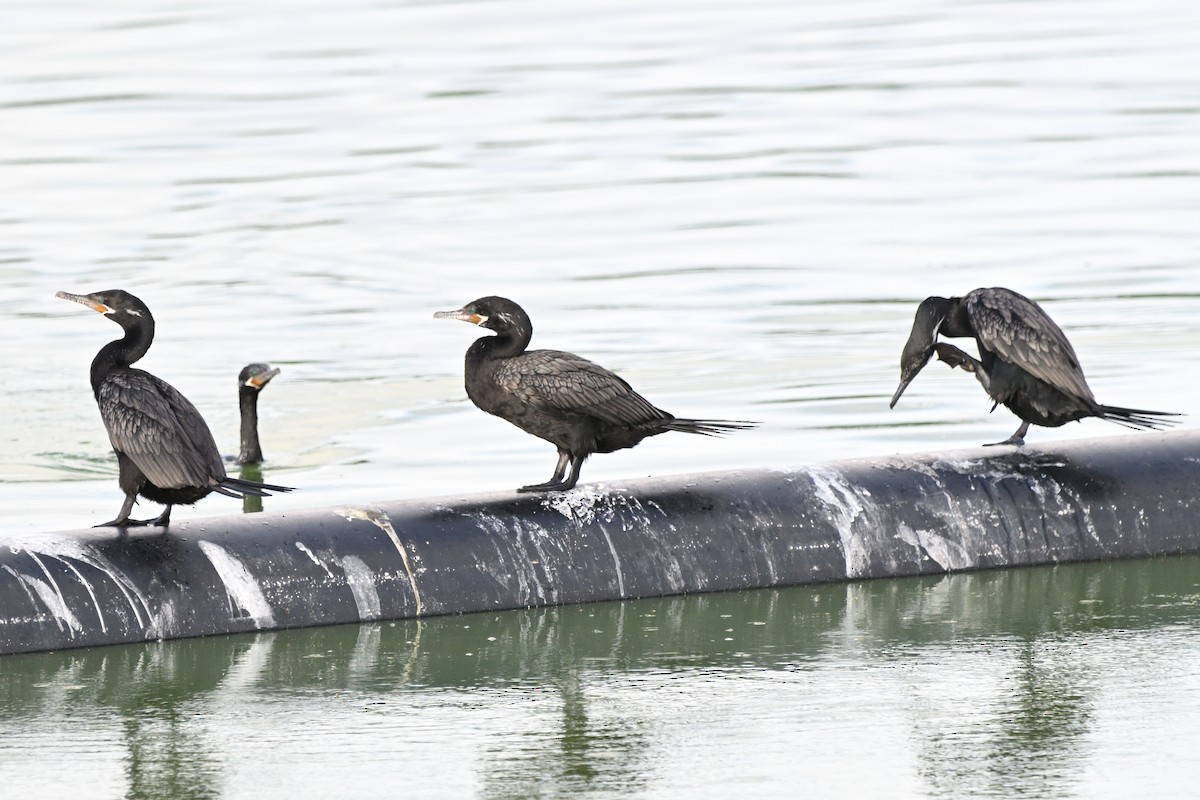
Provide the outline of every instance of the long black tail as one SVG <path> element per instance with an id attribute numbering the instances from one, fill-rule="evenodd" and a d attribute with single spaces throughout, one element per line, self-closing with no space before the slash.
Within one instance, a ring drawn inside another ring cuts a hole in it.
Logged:
<path id="1" fill-rule="evenodd" d="M 703 420 L 673 418 L 663 422 L 663 429 L 710 436 L 722 436 L 740 430 L 751 429 L 756 427 L 761 423 L 749 421 Z"/>
<path id="2" fill-rule="evenodd" d="M 1158 430 L 1179 424 L 1181 420 L 1172 418 L 1184 416 L 1178 413 L 1164 412 L 1100 405 L 1097 416 L 1102 419 L 1134 429 Z"/>
<path id="3" fill-rule="evenodd" d="M 252 481 L 227 476 L 212 490 L 228 496 L 238 498 L 248 495 L 261 497 L 270 496 L 270 492 L 288 492 L 293 491 L 293 487 L 280 486 Z"/>

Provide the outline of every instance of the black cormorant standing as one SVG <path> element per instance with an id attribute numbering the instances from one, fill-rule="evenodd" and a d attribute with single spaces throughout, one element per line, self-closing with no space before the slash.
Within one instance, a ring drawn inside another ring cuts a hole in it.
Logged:
<path id="1" fill-rule="evenodd" d="M 240 451 L 235 463 L 239 465 L 262 463 L 263 457 L 258 432 L 257 406 L 259 393 L 272 379 L 280 373 L 279 369 L 263 363 L 250 363 L 242 369 L 238 377 L 238 390 L 240 414 Z"/>
<path id="2" fill-rule="evenodd" d="M 996 405 L 1004 405 L 1023 421 L 1011 438 L 993 444 L 1022 446 L 1030 424 L 1052 427 L 1093 416 L 1132 428 L 1155 429 L 1175 423 L 1172 413 L 1099 405 L 1088 386 L 1074 350 L 1060 328 L 1036 302 L 1006 288 L 980 288 L 959 297 L 929 297 L 919 305 L 910 335 L 901 356 L 901 381 L 889 405 L 893 408 L 906 388 L 936 352 L 941 361 L 974 374 Z M 949 337 L 974 337 L 980 356 L 978 360 L 951 344 L 937 341 L 938 334 Z"/>
<path id="3" fill-rule="evenodd" d="M 557 446 L 558 461 L 550 481 L 518 488 L 520 492 L 562 491 L 575 487 L 583 461 L 593 453 L 606 453 L 635 446 L 644 438 L 672 430 L 707 435 L 718 435 L 755 426 L 749 422 L 679 419 L 649 403 L 617 375 L 580 356 L 556 350 L 525 351 L 533 333 L 529 317 L 519 305 L 505 298 L 492 296 L 478 299 L 458 310 L 435 313 L 435 318 L 461 320 L 495 331 L 497 335 L 481 337 L 466 351 L 465 380 L 467 394 L 477 407 Z"/>
<path id="4" fill-rule="evenodd" d="M 214 491 L 228 496 L 263 495 L 270 491 L 291 491 L 289 487 L 269 485 L 227 476 L 212 434 L 194 405 L 168 383 L 145 371 L 130 367 L 147 352 L 154 338 L 154 321 L 147 306 L 138 298 L 122 290 L 110 290 L 81 295 L 59 292 L 56 297 L 77 302 L 109 317 L 123 328 L 125 336 L 102 347 L 92 362 L 90 376 L 94 395 L 119 464 L 119 484 L 126 496 L 117 518 L 98 526 L 168 525 L 173 504 L 192 504 Z M 166 506 L 161 515 L 153 520 L 131 520 L 129 516 L 138 495 Z"/>

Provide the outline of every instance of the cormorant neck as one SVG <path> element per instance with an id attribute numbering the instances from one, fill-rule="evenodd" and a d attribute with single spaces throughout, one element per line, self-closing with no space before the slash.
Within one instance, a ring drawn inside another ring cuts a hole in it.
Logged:
<path id="1" fill-rule="evenodd" d="M 240 387 L 239 392 L 240 420 L 240 452 L 236 463 L 241 464 L 261 462 L 263 457 L 258 434 L 257 403 L 259 392 L 249 387 Z"/>
<path id="2" fill-rule="evenodd" d="M 521 354 L 529 344 L 532 334 L 532 325 L 523 326 L 515 325 L 498 332 L 496 336 L 486 336 L 479 339 L 469 348 L 467 356 L 469 360 L 474 360 L 478 361 L 496 359 L 511 358 Z"/>
<path id="3" fill-rule="evenodd" d="M 945 317 L 939 328 L 941 334 L 948 337 L 974 337 L 974 330 L 969 319 L 963 298 L 953 297 L 945 300 L 941 312 Z"/>
<path id="4" fill-rule="evenodd" d="M 98 395 L 100 385 L 113 369 L 128 367 L 143 357 L 151 346 L 154 335 L 154 323 L 152 318 L 143 317 L 138 324 L 125 327 L 125 334 L 121 339 L 110 342 L 100 349 L 91 365 L 90 376 L 94 394 Z"/>

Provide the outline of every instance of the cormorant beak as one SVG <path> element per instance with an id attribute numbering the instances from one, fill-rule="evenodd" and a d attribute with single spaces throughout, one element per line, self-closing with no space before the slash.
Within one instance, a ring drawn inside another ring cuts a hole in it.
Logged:
<path id="1" fill-rule="evenodd" d="M 452 319 L 467 322 L 476 325 L 481 325 L 488 320 L 488 317 L 474 312 L 468 312 L 465 308 L 457 310 L 437 312 L 433 315 L 435 319 Z"/>
<path id="2" fill-rule="evenodd" d="M 244 385 L 260 390 L 271 380 L 280 373 L 280 368 L 272 368 L 269 371 L 252 376 L 245 381 Z"/>
<path id="3" fill-rule="evenodd" d="M 56 298 L 68 300 L 86 306 L 99 313 L 105 314 L 114 313 L 115 310 L 105 304 L 94 301 L 88 296 L 59 291 L 55 294 Z"/>
<path id="4" fill-rule="evenodd" d="M 923 369 L 930 359 L 934 351 L 933 346 L 903 360 L 901 370 L 901 381 L 890 401 L 889 408 L 894 408 L 903 393 L 909 385 Z"/>

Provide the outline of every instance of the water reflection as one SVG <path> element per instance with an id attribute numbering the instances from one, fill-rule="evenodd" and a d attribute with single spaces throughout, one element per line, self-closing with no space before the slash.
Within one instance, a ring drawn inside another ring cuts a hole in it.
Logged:
<path id="1" fill-rule="evenodd" d="M 295 716 L 354 728 L 354 717 L 332 723 L 327 719 L 330 696 L 345 710 L 379 710 L 401 739 L 410 726 L 437 743 L 462 738 L 461 719 L 494 727 L 476 746 L 480 795 L 495 798 L 627 793 L 652 784 L 676 718 L 705 714 L 710 699 L 770 723 L 771 747 L 785 747 L 807 724 L 785 707 L 809 697 L 817 717 L 840 713 L 824 693 L 873 705 L 872 674 L 907 676 L 884 691 L 895 707 L 851 709 L 862 728 L 893 726 L 917 759 L 913 769 L 932 794 L 1064 794 L 1080 777 L 1100 720 L 1094 708 L 1114 670 L 1100 644 L 1141 630 L 1159 636 L 1194 617 L 1200 558 L 1186 557 L 683 597 L 204 639 L 4 658 L 0 664 L 0 760 L 8 758 L 5 730 L 51 738 L 60 726 L 121 731 L 119 748 L 131 797 L 206 797 L 219 795 L 232 757 L 225 743 L 251 708 L 271 726 L 295 725 Z M 426 731 L 442 708 L 465 706 L 459 723 Z M 730 743 L 731 753 L 753 759 L 757 743 Z M 346 745 L 325 758 L 346 758 L 346 748 L 383 746 L 375 741 Z M 696 737 L 723 737 L 721 726 L 699 726 Z"/>
<path id="2" fill-rule="evenodd" d="M 264 482 L 263 474 L 260 463 L 240 465 L 238 475 L 239 479 L 260 483 Z M 263 511 L 263 497 L 247 494 L 242 496 L 243 502 L 243 513 L 254 513 Z"/>

